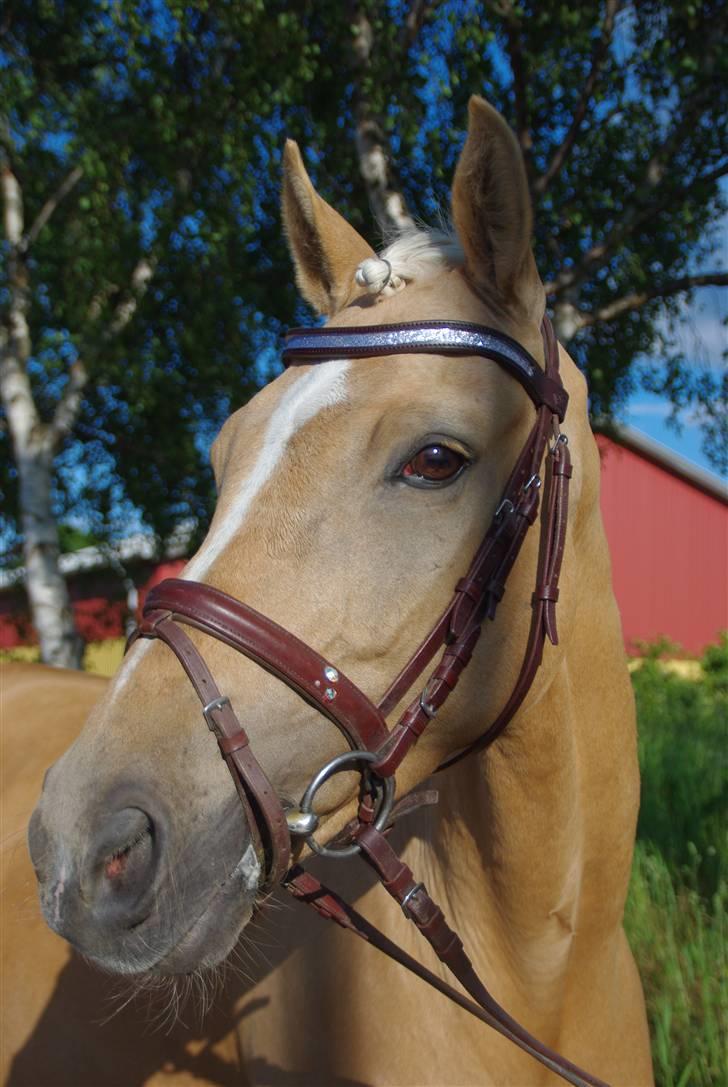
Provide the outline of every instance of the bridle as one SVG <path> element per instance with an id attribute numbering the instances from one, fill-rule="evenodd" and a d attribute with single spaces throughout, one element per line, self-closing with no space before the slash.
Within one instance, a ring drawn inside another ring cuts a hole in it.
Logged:
<path id="1" fill-rule="evenodd" d="M 607 1087 L 535 1039 L 495 1002 L 477 976 L 458 936 L 449 928 L 441 911 L 391 846 L 386 833 L 398 815 L 432 799 L 432 794 L 410 794 L 395 804 L 395 772 L 418 739 L 435 720 L 471 658 L 485 620 L 493 618 L 529 527 L 536 521 L 543 488 L 540 541 L 529 635 L 522 665 L 510 697 L 484 735 L 442 763 L 441 769 L 494 742 L 518 710 L 540 665 L 546 638 L 557 644 L 555 609 L 566 531 L 571 463 L 566 436 L 560 430 L 569 399 L 559 374 L 558 347 L 551 323 L 543 318 L 544 371 L 519 343 L 497 330 L 463 322 L 434 321 L 348 328 L 296 329 L 288 333 L 283 354 L 285 365 L 307 365 L 335 359 L 378 357 L 391 354 L 477 355 L 495 361 L 521 384 L 535 405 L 536 419 L 507 482 L 487 532 L 445 610 L 376 705 L 334 665 L 287 630 L 245 604 L 208 585 L 181 579 L 168 579 L 149 592 L 135 637 L 160 638 L 176 654 L 203 706 L 203 715 L 233 776 L 258 852 L 265 862 L 267 886 L 282 883 L 297 899 L 378 947 L 576 1087 Z M 329 761 L 313 778 L 297 807 L 285 808 L 256 758 L 228 696 L 221 693 L 201 654 L 183 629 L 187 624 L 233 647 L 287 685 L 340 729 L 351 749 Z M 291 839 L 327 856 L 342 857 L 360 854 L 459 981 L 471 999 L 430 972 L 360 916 L 356 910 L 291 859 Z M 335 773 L 357 769 L 361 775 L 357 817 L 327 846 L 314 838 L 319 821 L 313 807 L 316 793 Z M 390 730 L 386 718 L 440 653 L 423 687 Z"/>

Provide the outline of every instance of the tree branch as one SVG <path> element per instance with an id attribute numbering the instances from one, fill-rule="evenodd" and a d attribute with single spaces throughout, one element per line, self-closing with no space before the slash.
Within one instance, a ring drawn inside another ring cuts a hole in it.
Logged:
<path id="1" fill-rule="evenodd" d="M 530 113 L 528 105 L 528 72 L 522 46 L 520 21 L 510 0 L 501 0 L 495 6 L 496 11 L 500 14 L 504 21 L 506 29 L 507 47 L 514 83 L 514 100 L 516 123 L 516 133 L 528 175 L 532 176 L 532 154 L 533 142 Z"/>
<path id="2" fill-rule="evenodd" d="M 39 425 L 39 418 L 26 368 L 31 352 L 31 338 L 28 317 L 30 302 L 28 269 L 21 250 L 24 225 L 23 193 L 18 178 L 7 163 L 0 170 L 0 191 L 3 202 L 3 227 L 8 246 L 7 276 L 8 288 L 8 305 L 0 330 L 0 395 L 5 408 L 16 453 L 22 455 Z"/>
<path id="3" fill-rule="evenodd" d="M 588 109 L 604 63 L 613 34 L 615 19 L 621 5 L 621 0 L 606 0 L 604 17 L 600 36 L 594 46 L 590 70 L 575 109 L 570 126 L 563 140 L 555 152 L 544 174 L 537 178 L 532 185 L 532 192 L 539 197 L 544 194 L 553 180 L 559 173 L 572 150 L 577 138 Z"/>
<path id="4" fill-rule="evenodd" d="M 697 175 L 689 180 L 684 186 L 666 193 L 661 200 L 653 199 L 639 214 L 635 213 L 625 234 L 643 226 L 663 212 L 676 205 L 679 199 L 688 195 L 695 186 L 703 184 L 711 184 L 728 175 L 728 161 L 723 163 L 704 174 Z M 571 275 L 573 270 L 561 275 L 555 280 L 545 282 L 544 289 L 548 298 L 562 293 L 572 285 Z M 603 251 L 612 236 L 611 231 L 605 242 L 589 250 L 585 255 L 584 260 L 603 255 Z M 614 246 L 610 244 L 607 260 L 613 251 Z M 601 261 L 594 270 L 598 270 L 606 261 Z M 572 282 L 580 283 L 584 277 L 580 277 Z"/>
<path id="5" fill-rule="evenodd" d="M 424 23 L 436 6 L 437 0 L 430 2 L 426 0 L 411 0 L 410 6 L 405 19 L 399 41 L 406 52 L 415 44 Z"/>
<path id="6" fill-rule="evenodd" d="M 56 407 L 50 429 L 51 429 L 53 447 L 57 448 L 66 437 L 71 433 L 80 411 L 83 391 L 88 381 L 88 373 L 83 360 L 77 359 L 70 367 L 69 378 L 62 395 Z"/>
<path id="7" fill-rule="evenodd" d="M 76 166 L 70 172 L 58 188 L 45 202 L 21 243 L 24 252 L 28 251 L 52 216 L 58 206 L 62 201 L 73 189 L 83 175 L 83 170 L 80 166 Z"/>
<path id="8" fill-rule="evenodd" d="M 689 187 L 700 184 L 708 183 L 709 184 L 721 179 L 728 174 L 728 160 L 727 160 L 706 173 L 697 176 L 691 180 Z"/>
<path id="9" fill-rule="evenodd" d="M 119 335 L 128 325 L 134 316 L 154 274 L 157 262 L 154 256 L 139 258 L 132 272 L 130 283 L 131 289 L 119 302 L 115 308 L 110 321 L 103 335 L 104 342 L 108 342 Z"/>
<path id="10" fill-rule="evenodd" d="M 598 323 L 611 321 L 625 313 L 638 309 L 655 298 L 663 298 L 704 286 L 728 286 L 728 273 L 718 271 L 686 276 L 664 282 L 644 291 L 629 293 L 590 313 L 578 311 L 576 321 L 578 328 L 590 327 Z"/>
<path id="11" fill-rule="evenodd" d="M 355 90 L 354 97 L 354 113 L 356 125 L 356 145 L 361 175 L 365 183 L 374 215 L 384 235 L 410 228 L 415 225 L 403 194 L 393 183 L 388 142 L 379 120 L 374 114 L 370 101 L 362 86 L 370 66 L 374 40 L 373 28 L 364 8 L 355 2 L 352 6 L 351 23 L 354 33 L 352 48 Z"/>
<path id="12" fill-rule="evenodd" d="M 92 359 L 98 355 L 103 347 L 113 341 L 129 324 L 134 316 L 154 274 L 157 260 L 153 257 L 141 257 L 134 268 L 130 280 L 130 289 L 122 296 L 95 345 L 88 344 L 82 356 L 71 365 L 67 384 L 57 405 L 49 428 L 53 447 L 57 448 L 73 429 L 81 408 L 83 391 L 89 379 L 88 369 L 83 357 Z M 90 316 L 97 316 L 101 306 L 98 297 L 91 302 Z"/>
<path id="13" fill-rule="evenodd" d="M 22 238 L 24 223 L 24 214 L 22 190 L 19 182 L 7 161 L 0 171 L 0 188 L 3 198 L 3 223 L 5 236 L 12 250 L 17 250 Z"/>
<path id="14" fill-rule="evenodd" d="M 636 186 L 630 202 L 602 241 L 588 250 L 574 267 L 559 274 L 555 282 L 549 285 L 551 294 L 557 294 L 565 289 L 577 286 L 607 264 L 616 249 L 634 228 L 652 218 L 671 204 L 675 197 L 675 193 L 667 193 L 664 200 L 656 200 L 654 195 L 665 177 L 672 155 L 681 145 L 686 134 L 694 125 L 701 111 L 714 94 L 714 87 L 708 82 L 701 82 L 684 103 L 681 117 L 662 142 L 653 152 L 646 165 L 641 182 Z M 702 66 L 703 70 L 708 73 L 712 72 L 715 59 L 715 43 L 706 48 Z"/>
<path id="15" fill-rule="evenodd" d="M 83 353 L 72 365 L 63 394 L 55 408 L 49 428 L 49 440 L 53 449 L 58 449 L 64 439 L 71 434 L 83 402 L 83 394 L 89 379 L 88 368 L 83 358 L 91 360 L 97 358 L 103 348 L 123 332 L 137 311 L 141 300 L 146 293 L 154 273 L 155 258 L 142 257 L 136 264 L 130 279 L 130 288 L 116 304 L 109 320 L 95 343 L 89 343 Z M 98 296 L 91 303 L 88 314 L 92 317 L 98 316 L 102 304 Z"/>

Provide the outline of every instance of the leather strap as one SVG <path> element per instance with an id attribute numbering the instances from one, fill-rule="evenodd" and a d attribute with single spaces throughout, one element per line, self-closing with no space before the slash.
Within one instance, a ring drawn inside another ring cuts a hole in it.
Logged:
<path id="1" fill-rule="evenodd" d="M 290 838 L 284 812 L 274 788 L 252 753 L 248 737 L 238 719 L 228 698 L 222 695 L 203 659 L 187 635 L 177 624 L 168 611 L 145 609 L 145 616 L 130 641 L 140 637 L 152 637 L 161 639 L 177 656 L 202 704 L 204 715 L 210 729 L 216 736 L 221 754 L 231 773 L 244 809 L 257 851 L 262 854 L 267 882 L 281 882 L 290 865 Z M 264 830 L 265 841 L 261 842 L 260 827 Z"/>
<path id="2" fill-rule="evenodd" d="M 346 737 L 352 749 L 373 750 L 386 740 L 388 730 L 382 714 L 359 688 L 354 685 L 342 672 L 294 635 L 249 606 L 210 586 L 181 579 L 167 579 L 150 590 L 143 611 L 168 611 L 179 621 L 189 624 L 236 649 L 278 678 L 335 724 Z"/>
<path id="3" fill-rule="evenodd" d="M 568 487 L 572 472 L 571 462 L 567 443 L 557 438 L 551 454 L 551 465 L 548 483 L 547 514 L 544 519 L 536 585 L 532 600 L 532 617 L 528 640 L 521 668 L 510 697 L 494 722 L 477 740 L 443 762 L 438 769 L 446 769 L 471 754 L 485 749 L 500 735 L 519 709 L 531 686 L 541 663 L 546 636 L 555 646 L 558 642 L 555 614 L 555 607 L 559 592 L 559 579 L 565 544 L 568 508 Z"/>
<path id="4" fill-rule="evenodd" d="M 286 333 L 283 357 L 285 365 L 298 365 L 335 358 L 363 358 L 397 354 L 475 355 L 495 360 L 522 385 L 537 407 L 545 405 L 563 421 L 568 403 L 568 395 L 562 384 L 543 371 L 533 357 L 518 343 L 500 331 L 471 323 L 458 321 L 434 320 L 386 325 L 375 325 L 340 328 L 326 326 L 314 329 L 298 328 Z"/>
<path id="5" fill-rule="evenodd" d="M 323 919 L 332 921 L 369 943 L 485 1024 L 498 1032 L 575 1087 L 609 1087 L 604 1082 L 584 1071 L 533 1037 L 498 1004 L 478 978 L 463 951 L 463 960 L 450 952 L 450 961 L 442 960 L 474 999 L 469 999 L 407 953 L 361 915 L 348 903 L 309 872 L 296 865 L 289 873 L 284 884 L 290 894 L 316 911 Z M 405 889 L 402 899 L 410 892 L 410 898 L 405 904 L 405 913 L 410 916 L 409 906 L 414 907 L 411 916 L 417 925 L 416 915 L 425 916 L 429 910 L 435 918 L 439 912 L 429 898 L 423 886 L 405 878 L 401 882 Z M 372 858 L 370 862 L 379 875 L 377 863 Z M 377 850 L 369 844 L 374 856 Z M 395 894 L 395 899 L 402 905 L 401 899 Z M 448 943 L 446 937 L 443 943 L 447 949 Z"/>

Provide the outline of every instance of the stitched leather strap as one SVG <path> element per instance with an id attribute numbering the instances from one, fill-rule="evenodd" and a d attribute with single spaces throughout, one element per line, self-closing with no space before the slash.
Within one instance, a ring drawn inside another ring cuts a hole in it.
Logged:
<path id="1" fill-rule="evenodd" d="M 388 732 L 383 716 L 362 691 L 341 672 L 293 634 L 249 606 L 210 586 L 181 579 L 166 579 L 150 591 L 145 602 L 144 614 L 153 611 L 169 611 L 178 621 L 186 623 L 228 644 L 274 675 L 333 722 L 344 734 L 353 749 L 374 750 L 386 739 Z"/>
<path id="2" fill-rule="evenodd" d="M 415 882 L 410 870 L 377 832 L 366 830 L 359 836 L 366 857 L 387 889 L 426 937 L 440 958 L 473 999 L 469 999 L 411 956 L 370 923 L 347 902 L 308 872 L 297 866 L 290 871 L 284 885 L 294 897 L 311 907 L 324 919 L 333 921 L 372 945 L 475 1017 L 508 1039 L 574 1087 L 609 1087 L 603 1081 L 583 1070 L 536 1039 L 497 1003 L 475 973 L 458 937 L 449 928 L 440 910 L 432 901 L 423 885 Z M 380 837 L 385 849 L 378 845 Z"/>
<path id="3" fill-rule="evenodd" d="M 500 735 L 519 709 L 531 686 L 542 660 L 546 636 L 554 644 L 558 643 L 555 613 L 555 607 L 559 592 L 558 585 L 565 544 L 568 508 L 568 487 L 572 472 L 567 442 L 557 440 L 551 455 L 550 477 L 547 482 L 547 514 L 544 519 L 536 585 L 532 600 L 532 617 L 527 644 L 520 672 L 508 701 L 488 730 L 475 741 L 443 762 L 438 769 L 446 769 L 471 754 L 485 749 Z"/>
<path id="4" fill-rule="evenodd" d="M 563 421 L 568 402 L 568 395 L 562 385 L 541 369 L 535 359 L 518 343 L 498 330 L 466 322 L 435 320 L 386 325 L 339 328 L 293 329 L 286 334 L 283 358 L 286 365 L 297 365 L 334 358 L 363 358 L 397 354 L 475 355 L 495 360 L 520 383 L 537 406 L 545 405 Z"/>
<path id="5" fill-rule="evenodd" d="M 261 853 L 267 882 L 280 883 L 290 864 L 290 838 L 283 810 L 275 790 L 252 753 L 248 737 L 238 719 L 229 700 L 221 694 L 205 662 L 185 632 L 177 625 L 168 611 L 145 609 L 145 615 L 133 637 L 152 637 L 161 639 L 177 656 L 202 704 L 208 725 L 217 738 L 221 754 L 231 773 L 243 806 L 257 852 Z"/>

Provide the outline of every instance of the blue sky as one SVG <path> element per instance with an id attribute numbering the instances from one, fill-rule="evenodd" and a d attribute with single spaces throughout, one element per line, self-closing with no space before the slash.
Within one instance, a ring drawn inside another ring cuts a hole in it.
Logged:
<path id="1" fill-rule="evenodd" d="M 707 460 L 701 448 L 701 434 L 697 423 L 684 413 L 680 417 L 680 432 L 666 422 L 670 414 L 670 405 L 665 399 L 647 392 L 637 392 L 630 400 L 625 411 L 621 415 L 621 421 L 635 427 L 697 465 L 716 474 L 715 470 Z"/>
<path id="2" fill-rule="evenodd" d="M 728 326 L 724 323 L 728 317 L 728 291 L 715 287 L 696 291 L 693 301 L 684 305 L 684 316 L 675 332 L 675 337 L 694 366 L 719 373 L 727 365 L 723 356 L 728 346 Z M 633 394 L 621 415 L 621 421 L 636 427 L 701 467 L 714 471 L 701 449 L 701 433 L 698 421 L 689 411 L 679 414 L 680 432 L 667 423 L 672 409 L 666 399 L 639 389 Z M 725 266 L 728 255 L 728 219 L 725 219 L 717 241 L 715 255 L 720 265 Z"/>

